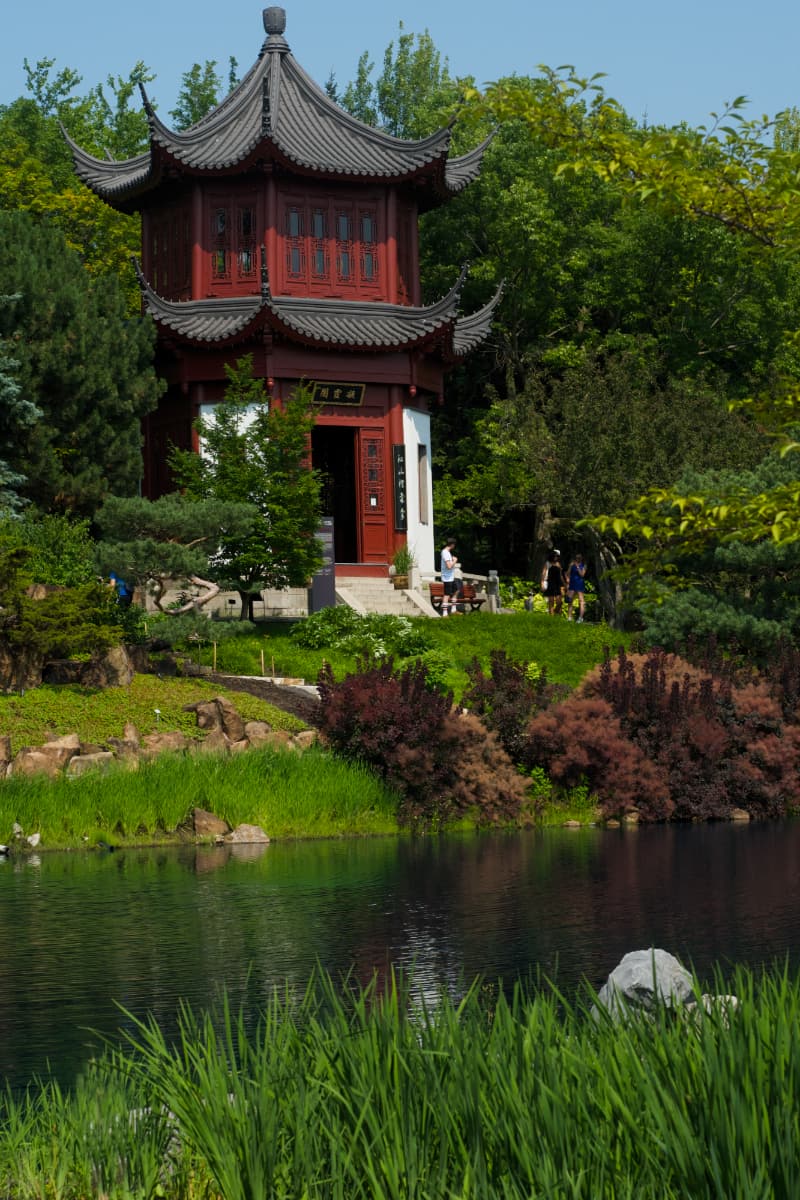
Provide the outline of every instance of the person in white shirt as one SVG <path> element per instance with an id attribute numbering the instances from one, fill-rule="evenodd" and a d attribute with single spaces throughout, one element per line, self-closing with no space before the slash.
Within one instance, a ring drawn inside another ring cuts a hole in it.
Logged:
<path id="1" fill-rule="evenodd" d="M 440 569 L 443 586 L 442 617 L 448 617 L 451 611 L 457 611 L 457 596 L 459 588 L 455 573 L 459 563 L 454 554 L 455 538 L 447 538 L 441 553 L 441 564 Z"/>

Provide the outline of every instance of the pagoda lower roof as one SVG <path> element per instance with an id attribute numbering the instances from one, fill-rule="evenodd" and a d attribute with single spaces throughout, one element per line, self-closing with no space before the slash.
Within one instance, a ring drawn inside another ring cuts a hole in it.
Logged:
<path id="1" fill-rule="evenodd" d="M 308 346 L 351 350 L 396 351 L 438 343 L 446 357 L 461 358 L 487 337 L 500 292 L 482 309 L 468 317 L 458 318 L 457 309 L 466 271 L 462 273 L 454 289 L 439 301 L 429 306 L 407 306 L 377 302 L 283 296 L 273 296 L 266 285 L 260 295 L 180 301 L 165 300 L 150 287 L 137 267 L 145 311 L 151 315 L 160 329 L 180 341 L 197 345 L 235 344 L 265 328 Z"/>
<path id="2" fill-rule="evenodd" d="M 256 64 L 221 104 L 191 128 L 176 133 L 162 123 L 143 91 L 150 129 L 150 151 L 126 161 L 97 158 L 83 150 L 65 134 L 70 145 L 77 174 L 102 200 L 129 209 L 138 196 L 157 187 L 164 177 L 242 171 L 270 160 L 304 174 L 349 181 L 418 181 L 426 183 L 438 199 L 458 192 L 477 176 L 488 140 L 466 155 L 448 161 L 450 129 L 446 127 L 421 140 L 403 140 L 361 122 L 337 105 L 306 73 L 295 60 L 283 36 L 285 16 L 282 9 L 266 9 L 265 20 L 268 35 Z"/>

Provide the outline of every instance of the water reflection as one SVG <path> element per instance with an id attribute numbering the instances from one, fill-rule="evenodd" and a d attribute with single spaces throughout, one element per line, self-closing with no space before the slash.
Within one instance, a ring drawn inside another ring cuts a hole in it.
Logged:
<path id="1" fill-rule="evenodd" d="M 42 856 L 0 863 L 0 1069 L 15 1086 L 49 1070 L 67 1083 L 99 1042 L 126 1024 L 118 1005 L 141 1017 L 150 1012 L 170 1027 L 180 998 L 197 1007 L 213 1005 L 225 990 L 254 1015 L 275 986 L 304 987 L 317 962 L 336 976 L 348 972 L 361 983 L 396 966 L 414 969 L 419 988 L 431 995 L 442 985 L 455 989 L 478 974 L 508 982 L 540 971 L 570 992 L 585 977 L 597 987 L 626 950 L 653 945 L 665 947 L 708 977 L 715 963 L 743 961 L 756 965 L 787 956 L 796 964 L 800 954 L 794 919 L 800 886 L 800 824 L 531 832 L 441 839 L 348 841 Z"/>

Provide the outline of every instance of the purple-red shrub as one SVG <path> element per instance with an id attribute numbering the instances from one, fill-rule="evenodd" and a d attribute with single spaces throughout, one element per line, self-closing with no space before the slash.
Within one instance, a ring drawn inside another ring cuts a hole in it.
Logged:
<path id="1" fill-rule="evenodd" d="M 746 809 L 752 816 L 777 816 L 800 804 L 800 742 L 797 725 L 786 725 L 781 705 L 764 680 L 725 669 L 717 674 L 711 666 L 704 670 L 675 655 L 654 650 L 646 654 L 627 654 L 621 650 L 616 660 L 606 662 L 586 677 L 576 693 L 580 697 L 605 699 L 618 719 L 624 736 L 648 758 L 667 781 L 676 819 L 727 817 L 734 806 Z"/>
<path id="2" fill-rule="evenodd" d="M 561 704 L 535 716 L 528 726 L 522 765 L 529 770 L 536 766 L 544 768 L 557 785 L 570 788 L 585 782 L 598 799 L 604 816 L 614 816 L 636 809 L 644 819 L 657 820 L 670 816 L 673 806 L 665 774 L 625 735 L 620 721 L 606 700 L 573 695 Z"/>
<path id="3" fill-rule="evenodd" d="M 513 761 L 520 761 L 525 741 L 525 732 L 531 717 L 566 696 L 568 689 L 564 686 L 549 683 L 544 668 L 537 679 L 528 678 L 525 664 L 513 660 L 500 648 L 490 653 L 490 673 L 486 674 L 478 660 L 474 659 L 467 669 L 470 685 L 463 697 L 465 706 L 479 717 L 485 726 L 497 734 L 502 745 Z"/>
<path id="4" fill-rule="evenodd" d="M 347 758 L 369 764 L 401 797 L 399 819 L 415 826 L 441 825 L 459 814 L 474 813 L 482 822 L 518 818 L 527 796 L 527 786 L 493 733 L 487 730 L 476 717 L 453 711 L 451 694 L 444 695 L 427 689 L 424 665 L 417 663 L 395 673 L 391 659 L 380 663 L 360 662 L 358 671 L 337 682 L 329 665 L 324 666 L 317 683 L 322 703 L 321 730 L 333 749 Z"/>

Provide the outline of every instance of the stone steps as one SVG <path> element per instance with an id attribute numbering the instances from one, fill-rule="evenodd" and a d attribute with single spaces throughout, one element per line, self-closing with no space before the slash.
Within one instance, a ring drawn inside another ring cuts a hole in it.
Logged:
<path id="1" fill-rule="evenodd" d="M 337 577 L 336 588 L 337 598 L 340 602 L 347 603 L 357 611 L 363 613 L 377 613 L 410 616 L 436 616 L 425 594 L 408 590 L 397 590 L 389 579 L 365 577 Z"/>

